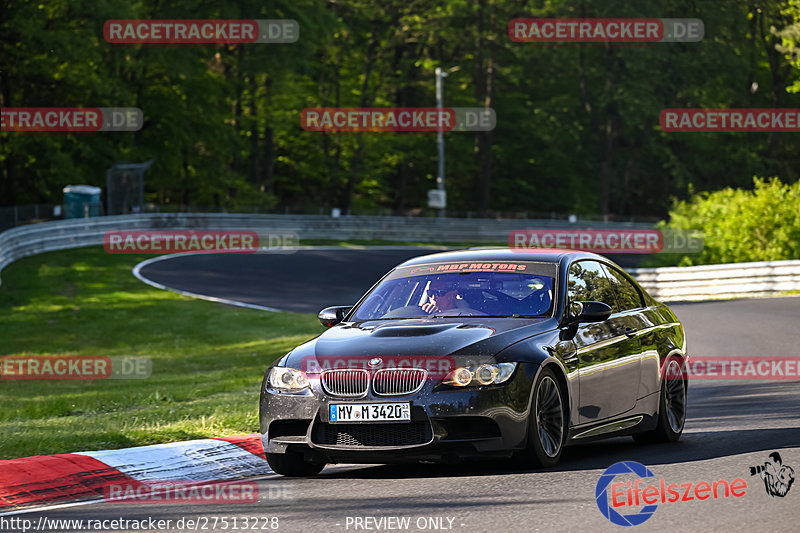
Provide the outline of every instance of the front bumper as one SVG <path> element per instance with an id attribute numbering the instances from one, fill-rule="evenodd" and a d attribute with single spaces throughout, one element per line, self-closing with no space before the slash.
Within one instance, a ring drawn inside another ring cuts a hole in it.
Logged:
<path id="1" fill-rule="evenodd" d="M 265 452 L 273 454 L 301 452 L 307 459 L 329 463 L 354 462 L 450 461 L 473 457 L 504 456 L 525 446 L 527 435 L 530 394 L 538 365 L 520 363 L 509 381 L 501 385 L 481 387 L 453 388 L 441 385 L 439 379 L 427 379 L 420 391 L 409 395 L 387 397 L 373 395 L 371 390 L 365 397 L 354 399 L 333 398 L 322 391 L 319 379 L 310 376 L 311 388 L 301 393 L 279 393 L 262 386 L 260 405 L 260 428 Z M 328 420 L 329 404 L 334 403 L 406 402 L 411 402 L 411 422 L 371 422 L 330 424 Z"/>

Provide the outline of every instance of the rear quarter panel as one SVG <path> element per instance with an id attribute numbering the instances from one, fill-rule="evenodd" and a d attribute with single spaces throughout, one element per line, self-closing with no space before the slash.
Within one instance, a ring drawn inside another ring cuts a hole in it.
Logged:
<path id="1" fill-rule="evenodd" d="M 641 337 L 643 358 L 642 363 L 642 377 L 639 394 L 640 398 L 659 392 L 661 385 L 661 369 L 668 356 L 686 356 L 686 343 L 684 330 L 676 315 L 665 305 L 661 304 L 657 306 L 646 308 L 642 315 L 645 321 L 650 324 L 644 331 Z"/>

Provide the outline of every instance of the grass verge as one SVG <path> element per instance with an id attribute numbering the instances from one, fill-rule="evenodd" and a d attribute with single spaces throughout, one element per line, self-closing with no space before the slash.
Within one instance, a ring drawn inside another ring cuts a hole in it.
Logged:
<path id="1" fill-rule="evenodd" d="M 264 371 L 272 361 L 322 330 L 314 314 L 268 313 L 197 300 L 147 286 L 131 275 L 132 266 L 150 256 L 108 255 L 99 246 L 43 254 L 19 260 L 4 270 L 0 296 L 0 355 L 132 355 L 152 358 L 152 376 L 144 380 L 26 380 L 0 379 L 0 459 L 45 454 L 124 447 L 258 431 L 258 394 Z"/>

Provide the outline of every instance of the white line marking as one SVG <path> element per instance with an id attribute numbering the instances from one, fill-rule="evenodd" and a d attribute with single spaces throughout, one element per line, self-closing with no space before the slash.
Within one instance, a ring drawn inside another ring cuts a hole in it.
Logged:
<path id="1" fill-rule="evenodd" d="M 164 255 L 148 259 L 136 265 L 133 269 L 133 275 L 142 282 L 153 287 L 190 297 L 234 306 L 272 312 L 285 312 L 280 309 L 221 298 L 176 289 L 153 281 L 143 276 L 140 271 L 146 266 L 160 261 L 194 255 L 206 255 L 208 254 L 179 253 Z M 388 246 L 347 245 L 349 246 L 299 246 L 298 250 L 319 250 L 323 251 L 340 250 L 386 250 L 409 249 L 434 249 L 439 250 L 460 249 L 453 247 Z M 271 253 L 265 249 L 259 249 L 259 253 Z M 276 251 L 276 254 L 285 255 L 285 252 Z"/>
<path id="2" fill-rule="evenodd" d="M 159 289 L 169 291 L 186 296 L 209 301 L 240 307 L 254 309 L 271 312 L 281 312 L 282 310 L 275 308 L 242 302 L 195 293 L 169 287 L 146 278 L 140 273 L 141 268 L 156 262 L 178 257 L 189 255 L 200 255 L 198 254 L 170 254 L 168 255 L 160 256 L 146 260 L 136 265 L 133 269 L 133 275 L 138 279 L 144 283 Z"/>
<path id="3" fill-rule="evenodd" d="M 98 499 L 94 500 L 90 500 L 75 502 L 52 505 L 48 506 L 22 509 L 0 513 L 0 516 L 8 516 L 27 513 L 48 511 L 71 507 L 98 503 L 102 503 L 104 499 Z"/>

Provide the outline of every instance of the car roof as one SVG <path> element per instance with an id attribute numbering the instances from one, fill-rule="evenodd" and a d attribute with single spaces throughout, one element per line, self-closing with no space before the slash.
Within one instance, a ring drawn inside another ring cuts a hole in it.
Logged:
<path id="1" fill-rule="evenodd" d="M 520 261 L 541 262 L 559 264 L 564 260 L 589 259 L 600 260 L 606 262 L 610 262 L 607 258 L 593 253 L 564 249 L 528 249 L 516 251 L 508 247 L 502 247 L 490 248 L 485 248 L 458 250 L 436 253 L 420 256 L 410 259 L 398 266 L 406 266 L 442 262 L 491 261 Z"/>

